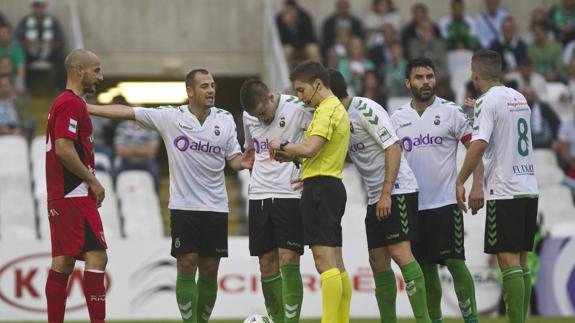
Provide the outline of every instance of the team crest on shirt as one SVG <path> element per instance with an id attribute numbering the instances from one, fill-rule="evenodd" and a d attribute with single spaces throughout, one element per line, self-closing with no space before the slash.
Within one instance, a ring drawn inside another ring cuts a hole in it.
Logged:
<path id="1" fill-rule="evenodd" d="M 283 128 L 284 126 L 285 128 L 286 123 L 285 118 L 283 115 L 280 119 L 279 126 Z"/>
<path id="2" fill-rule="evenodd" d="M 217 125 L 215 125 L 214 128 L 214 134 L 217 136 L 219 136 L 221 132 L 220 131 L 220 127 Z"/>
<path id="3" fill-rule="evenodd" d="M 440 116 L 438 115 L 435 116 L 434 124 L 436 125 L 440 125 Z"/>

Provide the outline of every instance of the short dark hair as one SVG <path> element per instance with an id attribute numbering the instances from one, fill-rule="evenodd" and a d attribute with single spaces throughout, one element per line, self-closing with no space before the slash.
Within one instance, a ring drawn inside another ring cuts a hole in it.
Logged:
<path id="1" fill-rule="evenodd" d="M 431 59 L 423 57 L 419 58 L 416 58 L 409 61 L 406 67 L 405 72 L 405 78 L 408 79 L 410 78 L 411 72 L 415 69 L 419 67 L 428 67 L 432 69 L 435 74 L 435 70 L 436 72 L 435 66 Z"/>
<path id="2" fill-rule="evenodd" d="M 345 98 L 349 96 L 347 92 L 347 84 L 343 76 L 339 70 L 332 68 L 328 68 L 330 87 L 334 95 L 340 100 Z"/>
<path id="3" fill-rule="evenodd" d="M 196 74 L 200 73 L 206 75 L 211 73 L 205 69 L 200 69 L 195 69 L 191 70 L 186 76 L 185 79 L 185 83 L 186 87 L 194 87 L 195 85 L 195 78 Z"/>
<path id="4" fill-rule="evenodd" d="M 500 55 L 496 52 L 491 50 L 485 49 L 481 49 L 474 53 L 472 57 L 472 66 L 474 66 L 478 74 L 479 78 L 484 79 L 482 80 L 496 81 L 500 80 L 502 71 L 502 60 Z"/>
<path id="5" fill-rule="evenodd" d="M 323 82 L 324 86 L 329 87 L 329 74 L 327 70 L 320 62 L 312 60 L 307 60 L 297 65 L 291 73 L 290 76 L 290 81 L 295 82 L 293 81 L 298 80 L 309 84 L 313 83 L 314 80 L 319 79 Z"/>
<path id="6" fill-rule="evenodd" d="M 257 104 L 265 101 L 270 92 L 269 88 L 261 81 L 257 79 L 247 79 L 242 85 L 240 91 L 240 102 L 244 110 L 249 113 L 249 112 L 253 111 Z"/>

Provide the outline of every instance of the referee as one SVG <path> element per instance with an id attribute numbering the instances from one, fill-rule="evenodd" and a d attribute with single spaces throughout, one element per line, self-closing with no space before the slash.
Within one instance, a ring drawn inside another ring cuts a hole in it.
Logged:
<path id="1" fill-rule="evenodd" d="M 303 218 L 304 242 L 312 251 L 316 268 L 321 275 L 322 293 L 322 322 L 349 322 L 349 312 L 352 289 L 348 274 L 345 269 L 341 252 L 342 242 L 341 219 L 345 211 L 346 195 L 345 188 L 341 180 L 343 167 L 349 144 L 350 130 L 348 115 L 343 105 L 332 92 L 329 86 L 329 75 L 327 69 L 317 61 L 306 61 L 297 66 L 290 76 L 295 94 L 308 106 L 315 108 L 313 118 L 304 134 L 304 141 L 300 143 L 291 143 L 287 140 L 275 139 L 270 143 L 270 147 L 277 152 L 278 157 L 288 155 L 294 158 L 303 160 L 302 177 L 304 185 L 300 205 Z"/>

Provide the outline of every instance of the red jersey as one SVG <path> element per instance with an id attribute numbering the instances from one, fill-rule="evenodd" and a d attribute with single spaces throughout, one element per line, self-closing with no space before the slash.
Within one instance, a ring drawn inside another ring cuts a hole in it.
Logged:
<path id="1" fill-rule="evenodd" d="M 55 99 L 48 116 L 46 140 L 46 181 L 47 185 L 48 201 L 65 198 L 80 197 L 84 197 L 89 195 L 89 187 L 84 181 L 64 167 L 56 155 L 55 148 L 55 143 L 58 138 L 68 138 L 74 141 L 74 147 L 82 163 L 93 173 L 95 168 L 92 131 L 93 129 L 85 101 L 70 90 L 66 90 Z"/>

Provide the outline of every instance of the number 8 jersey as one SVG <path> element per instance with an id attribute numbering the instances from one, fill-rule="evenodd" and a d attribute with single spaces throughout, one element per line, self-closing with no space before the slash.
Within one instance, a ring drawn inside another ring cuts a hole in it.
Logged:
<path id="1" fill-rule="evenodd" d="M 494 86 L 476 100 L 474 113 L 473 136 L 472 141 L 482 140 L 488 143 L 483 159 L 485 170 L 485 185 L 486 199 L 490 200 L 497 199 L 508 199 L 534 196 L 538 194 L 538 189 L 532 159 L 533 148 L 532 148 L 530 123 L 531 115 L 531 110 L 522 94 L 510 88 L 502 86 Z"/>

